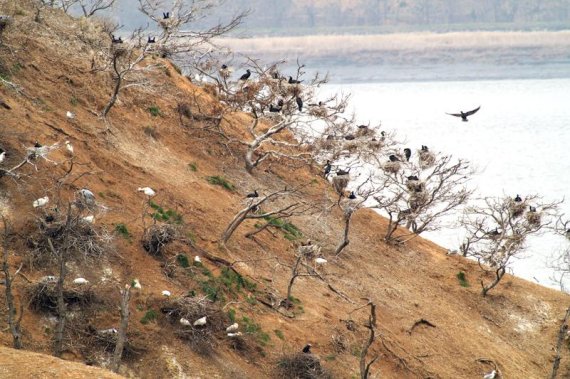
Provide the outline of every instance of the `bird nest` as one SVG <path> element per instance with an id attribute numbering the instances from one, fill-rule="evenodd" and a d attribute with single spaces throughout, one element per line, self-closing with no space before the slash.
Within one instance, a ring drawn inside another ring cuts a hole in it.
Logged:
<path id="1" fill-rule="evenodd" d="M 328 114 L 327 109 L 323 106 L 312 106 L 314 107 L 310 107 L 308 112 L 309 114 L 310 115 L 319 118 L 326 118 Z"/>
<path id="2" fill-rule="evenodd" d="M 529 225 L 536 226 L 540 226 L 541 222 L 541 217 L 540 213 L 536 212 L 532 212 L 528 211 L 526 215 L 526 219 Z"/>
<path id="3" fill-rule="evenodd" d="M 48 313 L 55 314 L 57 307 L 58 291 L 56 282 L 40 282 L 29 285 L 25 290 L 28 300 L 30 309 L 35 312 L 42 313 Z M 77 286 L 72 288 L 64 287 L 63 292 L 63 298 L 68 308 L 75 306 L 83 309 L 99 301 L 94 291 L 88 286 Z"/>
<path id="4" fill-rule="evenodd" d="M 416 210 L 426 204 L 429 199 L 429 194 L 425 191 L 421 191 L 419 192 L 414 192 L 410 195 L 409 202 L 410 208 L 415 211 Z"/>
<path id="5" fill-rule="evenodd" d="M 356 141 L 351 141 L 349 142 L 344 144 L 343 149 L 346 150 L 351 153 L 357 153 L 360 148 L 360 144 Z"/>
<path id="6" fill-rule="evenodd" d="M 369 149 L 376 152 L 377 151 L 381 150 L 384 146 L 384 142 L 379 140 L 371 140 L 373 141 L 369 141 L 368 144 L 367 143 Z"/>
<path id="7" fill-rule="evenodd" d="M 358 128 L 356 132 L 356 137 L 361 137 L 370 136 L 374 135 L 374 130 L 367 127 L 362 127 L 364 128 Z"/>
<path id="8" fill-rule="evenodd" d="M 390 161 L 385 163 L 384 162 L 383 168 L 385 172 L 396 174 L 398 173 L 401 167 L 401 163 L 397 161 Z"/>
<path id="9" fill-rule="evenodd" d="M 146 232 L 142 242 L 144 249 L 150 254 L 157 257 L 163 255 L 163 251 L 166 245 L 174 241 L 177 235 L 177 230 L 174 225 L 168 224 L 157 224 L 151 226 Z"/>
<path id="10" fill-rule="evenodd" d="M 319 359 L 315 355 L 302 353 L 299 353 L 291 355 L 286 355 L 279 360 L 277 365 L 278 371 L 277 377 L 282 378 L 314 379 L 327 379 L 332 378 L 332 375 L 325 370 L 322 366 Z"/>
<path id="11" fill-rule="evenodd" d="M 436 158 L 434 154 L 432 152 L 428 151 L 420 151 L 419 153 L 419 157 L 420 167 L 423 169 L 429 168 L 435 164 Z"/>
<path id="12" fill-rule="evenodd" d="M 509 210 L 511 214 L 512 217 L 515 218 L 520 217 L 524 212 L 526 208 L 526 207 L 525 203 L 521 201 L 519 202 L 513 201 L 515 200 L 510 200 L 509 206 Z"/>
<path id="13" fill-rule="evenodd" d="M 333 177 L 333 187 L 338 195 L 340 196 L 344 195 L 345 191 L 350 179 L 349 175 L 337 175 Z"/>
<path id="14" fill-rule="evenodd" d="M 210 354 L 216 345 L 216 333 L 224 332 L 229 321 L 227 316 L 209 300 L 189 297 L 177 298 L 167 300 L 161 308 L 161 312 L 165 314 L 168 321 L 175 330 L 175 334 L 181 339 L 188 343 L 191 348 L 198 353 L 206 355 Z M 194 326 L 193 323 L 202 317 L 206 317 L 206 324 L 201 326 Z M 181 318 L 188 320 L 192 324 L 187 326 L 180 323 Z"/>
<path id="15" fill-rule="evenodd" d="M 406 183 L 406 185 L 407 189 L 411 192 L 424 192 L 425 190 L 425 183 L 419 180 L 408 180 Z"/>
<path id="16" fill-rule="evenodd" d="M 300 255 L 306 257 L 307 259 L 311 259 L 315 257 L 320 255 L 321 251 L 321 247 L 319 245 L 311 244 L 309 245 L 301 245 L 297 250 L 299 254 Z"/>

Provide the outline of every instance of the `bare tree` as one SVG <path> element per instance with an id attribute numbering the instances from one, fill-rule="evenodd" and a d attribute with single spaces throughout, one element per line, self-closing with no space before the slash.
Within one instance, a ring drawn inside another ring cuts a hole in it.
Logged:
<path id="1" fill-rule="evenodd" d="M 375 362 L 378 358 L 377 355 L 368 362 L 366 362 L 368 353 L 371 346 L 374 342 L 376 337 L 376 305 L 372 302 L 370 300 L 367 306 L 370 306 L 370 313 L 367 324 L 364 326 L 369 330 L 369 334 L 368 338 L 364 343 L 360 356 L 360 371 L 361 379 L 368 379 L 370 375 L 370 368 Z"/>
<path id="2" fill-rule="evenodd" d="M 570 273 L 570 220 L 564 219 L 564 214 L 558 217 L 553 229 L 555 234 L 565 238 L 567 242 L 562 250 L 554 254 L 553 258 L 549 265 L 555 272 L 553 279 L 559 282 L 561 291 L 568 292 L 567 283 L 568 276 Z"/>
<path id="3" fill-rule="evenodd" d="M 23 304 L 20 304 L 19 316 L 18 314 L 14 300 L 13 289 L 14 280 L 17 276 L 22 267 L 22 266 L 12 275 L 10 272 L 10 268 L 8 260 L 9 256 L 8 248 L 10 236 L 11 234 L 8 222 L 4 216 L 2 216 L 3 225 L 2 246 L 3 255 L 2 258 L 2 270 L 4 274 L 4 279 L 6 302 L 8 310 L 8 325 L 12 335 L 14 348 L 19 349 L 23 348 L 22 343 L 21 322 L 23 314 Z"/>
<path id="4" fill-rule="evenodd" d="M 118 372 L 123 352 L 127 337 L 126 332 L 128 327 L 129 317 L 129 309 L 130 293 L 132 285 L 127 284 L 124 288 L 120 290 L 121 296 L 120 310 L 121 322 L 118 331 L 117 336 L 117 340 L 113 354 L 111 365 L 111 370 L 114 372 Z"/>
<path id="5" fill-rule="evenodd" d="M 527 196 L 524 200 L 518 196 L 514 199 L 508 197 L 498 198 L 485 197 L 480 204 L 467 207 L 461 222 L 467 233 L 466 241 L 463 245 L 466 254 L 477 259 L 483 271 L 492 273 L 494 278 L 490 283 L 486 284 L 481 280 L 482 294 L 484 296 L 499 283 L 505 274 L 513 257 L 520 255 L 525 249 L 528 237 L 539 234 L 544 228 L 551 224 L 560 202 L 545 203 L 536 195 Z"/>
<path id="6" fill-rule="evenodd" d="M 116 0 L 76 0 L 77 4 L 81 7 L 84 17 L 88 18 L 94 15 L 98 12 L 111 8 L 114 4 Z M 63 3 L 66 0 L 62 0 Z"/>
<path id="7" fill-rule="evenodd" d="M 556 353 L 550 377 L 550 379 L 556 379 L 561 359 L 561 353 L 564 340 L 567 336 L 568 326 L 568 321 L 570 317 L 570 306 L 566 311 L 565 315 L 560 327 L 557 340 L 556 349 Z"/>

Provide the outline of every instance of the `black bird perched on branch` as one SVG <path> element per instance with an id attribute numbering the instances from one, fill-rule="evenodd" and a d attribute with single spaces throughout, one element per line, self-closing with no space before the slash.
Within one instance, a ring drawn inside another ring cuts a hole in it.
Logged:
<path id="1" fill-rule="evenodd" d="M 251 73 L 250 69 L 247 69 L 245 74 L 243 74 L 240 78 L 241 81 L 245 81 L 248 80 L 251 75 Z"/>
<path id="2" fill-rule="evenodd" d="M 258 191 L 256 190 L 253 191 L 255 192 L 247 194 L 246 198 L 255 198 L 259 197 Z"/>
<path id="3" fill-rule="evenodd" d="M 355 191 L 351 191 L 350 195 L 348 196 L 348 200 L 349 199 L 353 200 L 357 198 L 357 197 L 354 192 Z"/>
<path id="4" fill-rule="evenodd" d="M 277 106 L 277 107 L 272 104 L 270 104 L 269 108 L 269 112 L 277 113 L 281 111 L 282 109 L 282 108 Z"/>
<path id="5" fill-rule="evenodd" d="M 169 19 L 170 17 L 170 12 L 163 12 L 163 19 Z"/>
<path id="6" fill-rule="evenodd" d="M 428 147 L 424 145 L 421 146 L 421 151 L 427 151 L 425 152 L 429 151 Z"/>
<path id="7" fill-rule="evenodd" d="M 517 194 L 515 198 L 514 199 L 515 202 L 522 202 L 522 198 Z"/>
<path id="8" fill-rule="evenodd" d="M 407 179 L 411 181 L 416 180 L 416 181 L 419 180 L 418 176 L 414 175 L 410 176 L 408 176 Z"/>
<path id="9" fill-rule="evenodd" d="M 533 206 L 529 206 L 529 212 L 536 212 L 537 208 L 536 210 L 536 207 Z"/>
<path id="10" fill-rule="evenodd" d="M 37 141 L 35 141 L 34 147 L 36 148 L 40 148 L 43 146 Z"/>
<path id="11" fill-rule="evenodd" d="M 221 69 L 225 70 L 229 68 L 228 67 L 226 64 L 222 64 Z"/>
<path id="12" fill-rule="evenodd" d="M 156 42 L 156 37 L 152 37 L 152 39 L 149 35 L 147 42 L 147 43 L 151 44 Z"/>
<path id="13" fill-rule="evenodd" d="M 337 176 L 348 175 L 350 170 L 350 167 L 348 170 L 344 170 L 340 169 L 336 171 Z"/>
<path id="14" fill-rule="evenodd" d="M 328 161 L 327 159 L 327 161 L 324 168 L 324 173 L 325 177 L 331 172 L 332 166 L 329 159 Z"/>
<path id="15" fill-rule="evenodd" d="M 470 111 L 466 112 L 460 111 L 460 113 L 453 113 L 455 114 L 448 113 L 446 114 L 451 115 L 457 117 L 461 117 L 461 118 L 463 122 L 467 122 L 468 121 L 467 117 L 472 115 L 476 113 L 481 107 L 479 105 L 479 107 Z"/>
<path id="16" fill-rule="evenodd" d="M 410 148 L 405 148 L 404 150 L 404 154 L 407 162 L 408 160 L 409 162 L 412 152 Z"/>
<path id="17" fill-rule="evenodd" d="M 343 139 L 348 140 L 354 140 L 356 137 L 353 135 L 347 135 L 343 137 L 345 138 Z"/>
<path id="18" fill-rule="evenodd" d="M 122 44 L 123 42 L 122 37 L 117 38 L 113 35 L 111 35 L 112 39 L 112 43 L 117 44 Z"/>
<path id="19" fill-rule="evenodd" d="M 392 162 L 400 161 L 400 160 L 396 155 L 392 154 L 389 156 L 389 160 Z"/>
<path id="20" fill-rule="evenodd" d="M 312 345 L 310 343 L 306 345 L 302 350 L 302 352 L 306 354 L 310 354 L 311 352 L 310 350 Z"/>
<path id="21" fill-rule="evenodd" d="M 289 77 L 288 82 L 290 84 L 300 84 L 302 81 L 297 80 L 293 79 L 290 75 Z"/>
<path id="22" fill-rule="evenodd" d="M 300 113 L 301 111 L 302 113 L 303 105 L 303 100 L 301 98 L 297 96 L 296 99 L 296 103 L 298 107 Z"/>

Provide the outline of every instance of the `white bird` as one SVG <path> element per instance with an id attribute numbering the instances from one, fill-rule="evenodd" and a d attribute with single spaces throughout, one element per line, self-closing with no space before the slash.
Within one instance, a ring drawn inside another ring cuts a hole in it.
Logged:
<path id="1" fill-rule="evenodd" d="M 90 282 L 87 279 L 80 277 L 73 280 L 74 285 L 75 284 L 86 284 Z"/>
<path id="2" fill-rule="evenodd" d="M 317 257 L 316 259 L 315 257 L 315 263 L 319 264 L 323 264 L 327 263 L 327 260 L 321 257 Z"/>
<path id="3" fill-rule="evenodd" d="M 171 296 L 171 292 L 167 290 L 163 290 L 162 293 L 162 295 L 166 297 L 170 297 Z"/>
<path id="4" fill-rule="evenodd" d="M 93 215 L 90 215 L 83 217 L 82 220 L 88 223 L 93 223 L 94 221 L 94 217 Z"/>
<path id="5" fill-rule="evenodd" d="M 136 289 L 142 289 L 142 287 L 140 283 L 139 279 L 134 278 L 132 283 L 132 287 Z"/>
<path id="6" fill-rule="evenodd" d="M 98 334 L 103 335 L 109 335 L 116 334 L 118 333 L 117 329 L 113 328 L 109 329 L 107 329 L 98 331 Z"/>
<path id="7" fill-rule="evenodd" d="M 495 379 L 496 377 L 497 372 L 494 369 L 493 371 L 489 373 L 484 375 L 483 379 Z"/>
<path id="8" fill-rule="evenodd" d="M 451 256 L 456 255 L 458 254 L 458 250 L 456 249 L 448 249 L 447 254 L 445 255 Z"/>
<path id="9" fill-rule="evenodd" d="M 72 119 L 76 118 L 75 117 L 75 114 L 69 111 L 67 111 L 66 114 L 67 118 Z"/>
<path id="10" fill-rule="evenodd" d="M 3 150 L 0 154 L 0 163 L 1 163 L 5 160 L 6 154 L 5 150 L 4 152 Z"/>
<path id="11" fill-rule="evenodd" d="M 191 325 L 190 321 L 185 318 L 180 318 L 179 322 L 181 322 L 179 323 L 185 326 L 189 326 Z"/>
<path id="12" fill-rule="evenodd" d="M 49 275 L 50 276 L 45 276 L 40 279 L 40 282 L 43 283 L 52 283 L 57 281 L 57 277 Z"/>
<path id="13" fill-rule="evenodd" d="M 237 331 L 239 327 L 238 323 L 233 323 L 233 324 L 226 328 L 226 332 L 233 332 Z"/>
<path id="14" fill-rule="evenodd" d="M 196 326 L 201 326 L 206 325 L 207 319 L 207 317 L 205 316 L 201 318 L 200 318 L 195 321 L 194 321 L 193 325 Z"/>
<path id="15" fill-rule="evenodd" d="M 199 263 L 201 263 L 201 259 L 200 256 L 195 256 L 194 258 L 194 262 Z"/>
<path id="16" fill-rule="evenodd" d="M 70 141 L 65 141 L 65 145 L 68 152 L 72 155 L 74 154 L 74 150 L 72 144 L 71 145 Z"/>
<path id="17" fill-rule="evenodd" d="M 33 202 L 33 207 L 36 208 L 45 206 L 49 202 L 49 198 L 50 197 L 46 196 L 42 198 L 40 198 L 38 199 Z"/>
<path id="18" fill-rule="evenodd" d="M 156 193 L 152 188 L 148 187 L 139 187 L 137 190 L 137 191 L 142 192 L 147 196 L 150 197 L 152 197 L 156 195 Z"/>
<path id="19" fill-rule="evenodd" d="M 240 332 L 236 332 L 238 333 L 227 333 L 227 336 L 231 338 L 234 338 L 242 335 L 242 333 Z"/>
<path id="20" fill-rule="evenodd" d="M 94 204 L 95 202 L 95 196 L 93 193 L 93 192 L 86 188 L 84 188 L 78 191 L 79 194 L 85 202 L 87 204 Z"/>

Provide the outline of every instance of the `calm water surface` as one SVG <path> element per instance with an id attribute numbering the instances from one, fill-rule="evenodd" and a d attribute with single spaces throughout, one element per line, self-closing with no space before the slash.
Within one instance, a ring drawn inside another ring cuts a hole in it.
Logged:
<path id="1" fill-rule="evenodd" d="M 477 196 L 491 196 L 537 194 L 542 195 L 545 201 L 567 198 L 566 203 L 562 204 L 562 211 L 570 216 L 570 153 L 570 79 L 538 80 L 458 81 L 432 82 L 370 83 L 329 85 L 330 91 L 351 93 L 353 106 L 360 121 L 381 122 L 383 130 L 396 130 L 413 150 L 425 144 L 433 150 L 467 159 L 472 162 L 479 172 L 472 182 L 477 189 Z M 552 279 L 553 271 L 547 267 L 548 258 L 564 247 L 567 242 L 564 238 L 544 235 L 531 240 L 524 259 L 513 261 L 512 268 L 515 274 L 548 286 L 559 287 Z M 424 236 L 448 248 L 457 248 L 462 240 L 461 230 L 447 229 Z M 467 122 L 445 114 L 470 110 L 480 105 L 482 109 Z"/>

